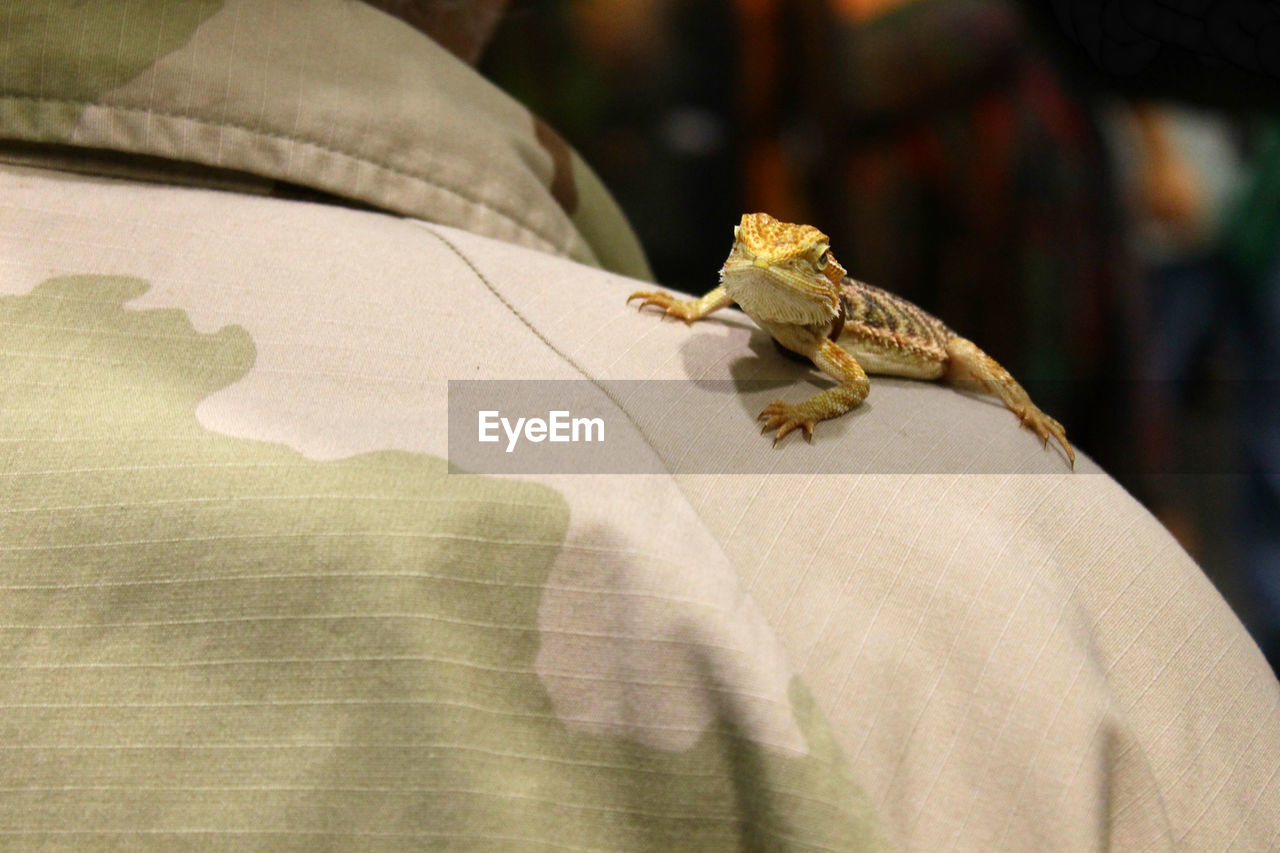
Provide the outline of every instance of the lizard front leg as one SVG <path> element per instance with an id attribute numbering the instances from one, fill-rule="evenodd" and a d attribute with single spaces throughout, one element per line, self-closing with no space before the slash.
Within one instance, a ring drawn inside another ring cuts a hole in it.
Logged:
<path id="1" fill-rule="evenodd" d="M 803 429 L 807 440 L 811 440 L 816 422 L 837 417 L 858 406 L 869 394 L 869 379 L 857 360 L 830 338 L 795 332 L 784 336 L 787 340 L 778 340 L 787 348 L 808 356 L 819 369 L 839 382 L 838 386 L 825 390 L 796 405 L 781 401 L 774 401 L 762 411 L 757 420 L 765 421 L 761 432 L 777 429 L 774 444 L 798 427 Z"/>
<path id="2" fill-rule="evenodd" d="M 976 381 L 989 393 L 1000 398 L 1003 403 L 1020 418 L 1023 425 L 1037 434 L 1047 445 L 1050 438 L 1056 440 L 1067 454 L 1070 465 L 1074 469 L 1074 451 L 1065 437 L 1065 431 L 1062 425 L 1035 406 L 1027 393 L 1002 366 L 970 341 L 957 335 L 947 341 L 946 350 L 948 356 L 947 381 L 954 383 Z"/>
<path id="3" fill-rule="evenodd" d="M 733 304 L 732 300 L 721 286 L 714 289 L 698 300 L 683 300 L 663 291 L 637 291 L 629 296 L 627 302 L 639 298 L 644 300 L 639 307 L 642 311 L 647 305 L 654 305 L 664 309 L 665 315 L 676 317 L 688 324 L 701 319 L 715 311 Z"/>

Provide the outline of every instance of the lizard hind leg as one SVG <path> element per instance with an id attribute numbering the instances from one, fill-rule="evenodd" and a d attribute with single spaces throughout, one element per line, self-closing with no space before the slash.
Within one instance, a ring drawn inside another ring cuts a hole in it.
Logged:
<path id="1" fill-rule="evenodd" d="M 1035 433 L 1047 444 L 1051 437 L 1060 444 L 1074 469 L 1074 451 L 1066 438 L 1063 426 L 1036 407 L 1026 392 L 1002 366 L 970 341 L 960 336 L 952 336 L 945 345 L 948 358 L 946 378 L 949 383 L 961 385 L 976 383 L 989 393 L 997 397 L 1018 416 L 1022 424 Z"/>

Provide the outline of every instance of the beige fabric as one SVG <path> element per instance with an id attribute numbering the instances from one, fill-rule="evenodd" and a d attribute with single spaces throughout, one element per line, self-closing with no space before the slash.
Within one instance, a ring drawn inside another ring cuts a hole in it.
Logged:
<path id="1" fill-rule="evenodd" d="M 675 719 L 699 731 L 698 693 L 632 701 L 565 690 L 567 673 L 629 673 L 638 685 L 689 681 L 684 656 L 663 657 L 676 636 L 693 649 L 736 648 L 752 665 L 731 664 L 722 682 L 742 694 L 734 714 L 775 749 L 795 750 L 796 723 L 750 708 L 785 684 L 767 671 L 802 675 L 890 836 L 907 849 L 1268 849 L 1276 834 L 1277 686 L 1253 644 L 1201 573 L 1151 517 L 1085 459 L 1076 474 L 798 476 L 538 477 L 567 500 L 569 526 L 540 609 L 550 642 L 537 666 L 558 710 L 581 732 L 627 734 L 661 750 L 689 743 L 652 734 Z M 248 375 L 200 403 L 199 422 L 216 433 L 281 443 L 314 458 L 339 458 L 385 446 L 442 456 L 445 450 L 444 380 L 459 376 L 531 376 L 722 377 L 751 353 L 751 325 L 732 316 L 690 329 L 640 314 L 622 304 L 634 283 L 481 237 L 349 211 L 263 199 L 10 171 L 3 190 L 12 211 L 4 232 L 5 292 L 24 293 L 55 271 L 123 268 L 152 284 L 129 309 L 179 308 L 203 334 L 239 325 L 253 337 L 258 355 Z M 772 450 L 742 412 L 710 426 L 726 436 L 726 471 L 737 453 L 873 452 L 885 458 L 928 456 L 930 443 L 1051 470 L 1057 462 L 994 405 L 935 386 L 881 380 L 855 430 Z M 289 270 L 294 287 L 264 286 L 262 269 Z M 564 642 L 601 632 L 595 615 L 626 641 Z M 309 238 L 282 248 L 271 237 L 281 225 Z M 417 297 L 447 283 L 451 299 Z M 344 287 L 326 287 L 325 265 Z M 112 238 L 127 224 L 128 244 Z"/>
<path id="2" fill-rule="evenodd" d="M 382 848 L 452 845 L 473 849 L 879 849 L 885 836 L 828 727 L 755 602 L 742 594 L 734 569 L 669 477 L 486 477 L 446 473 L 445 385 L 449 377 L 575 373 L 444 241 L 463 235 L 379 215 L 271 199 L 7 170 L 0 184 L 16 215 L 0 228 L 0 314 L 10 348 L 0 355 L 0 446 L 6 498 L 0 514 L 1 703 L 8 736 L 0 761 L 0 843 L 166 849 L 175 843 Z M 564 260 L 561 269 L 585 284 L 618 281 Z M 305 235 L 282 246 L 278 234 Z"/>
<path id="3" fill-rule="evenodd" d="M 210 4 L 70 4 L 79 18 L 11 7 L 3 33 L 18 73 L 0 100 L 0 130 L 39 163 L 41 140 L 184 160 L 173 181 L 193 183 L 192 162 L 299 184 L 415 217 L 165 184 L 165 160 L 146 161 L 147 184 L 9 164 L 0 173 L 0 609 L 0 848 L 551 849 L 1269 850 L 1280 840 L 1280 687 L 1236 618 L 1169 534 L 1087 458 L 1071 474 L 998 404 L 929 384 L 875 378 L 865 407 L 777 449 L 758 433 L 751 380 L 776 380 L 764 393 L 796 400 L 812 372 L 785 359 L 736 311 L 688 328 L 624 305 L 638 281 L 580 263 L 630 251 L 630 233 L 568 212 L 546 132 L 484 83 L 393 21 L 354 4 L 316 0 L 299 31 L 298 6 L 243 0 Z M 638 439 L 665 475 L 449 475 L 448 380 L 487 378 L 595 381 L 608 401 L 611 427 Z M 605 380 L 675 379 L 682 401 L 658 412 Z M 46 162 L 66 164 L 76 150 L 56 148 Z"/>

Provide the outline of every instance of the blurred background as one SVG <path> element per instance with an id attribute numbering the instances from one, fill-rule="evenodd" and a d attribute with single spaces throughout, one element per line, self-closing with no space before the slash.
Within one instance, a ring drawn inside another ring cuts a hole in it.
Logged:
<path id="1" fill-rule="evenodd" d="M 1280 665 L 1280 280 L 1280 81 L 1187 47 L 1091 35 L 1066 5 L 984 0 L 514 0 L 480 68 L 554 127 L 594 166 L 629 215 L 662 285 L 698 295 L 714 287 L 738 216 L 750 210 L 820 226 L 852 275 L 900 293 L 937 315 L 1011 369 L 1041 407 L 1063 421 L 1073 442 L 1107 468 L 1173 532 L 1250 627 L 1274 666 Z"/>

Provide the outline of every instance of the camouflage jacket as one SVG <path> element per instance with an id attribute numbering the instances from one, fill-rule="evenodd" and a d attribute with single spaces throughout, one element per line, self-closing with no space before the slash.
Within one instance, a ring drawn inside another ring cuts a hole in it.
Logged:
<path id="1" fill-rule="evenodd" d="M 347 0 L 53 1 L 0 8 L 0 670 L 0 848 L 707 850 L 1268 848 L 1280 834 L 1278 685 L 1231 611 L 1162 527 L 1087 459 L 1070 475 L 996 405 L 918 382 L 878 382 L 868 406 L 805 443 L 769 448 L 738 389 L 802 377 L 740 316 L 686 330 L 624 305 L 646 264 L 623 218 L 581 160 L 525 110 L 416 31 L 368 7 Z M 451 472 L 451 399 L 474 386 L 502 395 L 533 387 L 592 397 L 627 450 L 616 469 Z"/>

